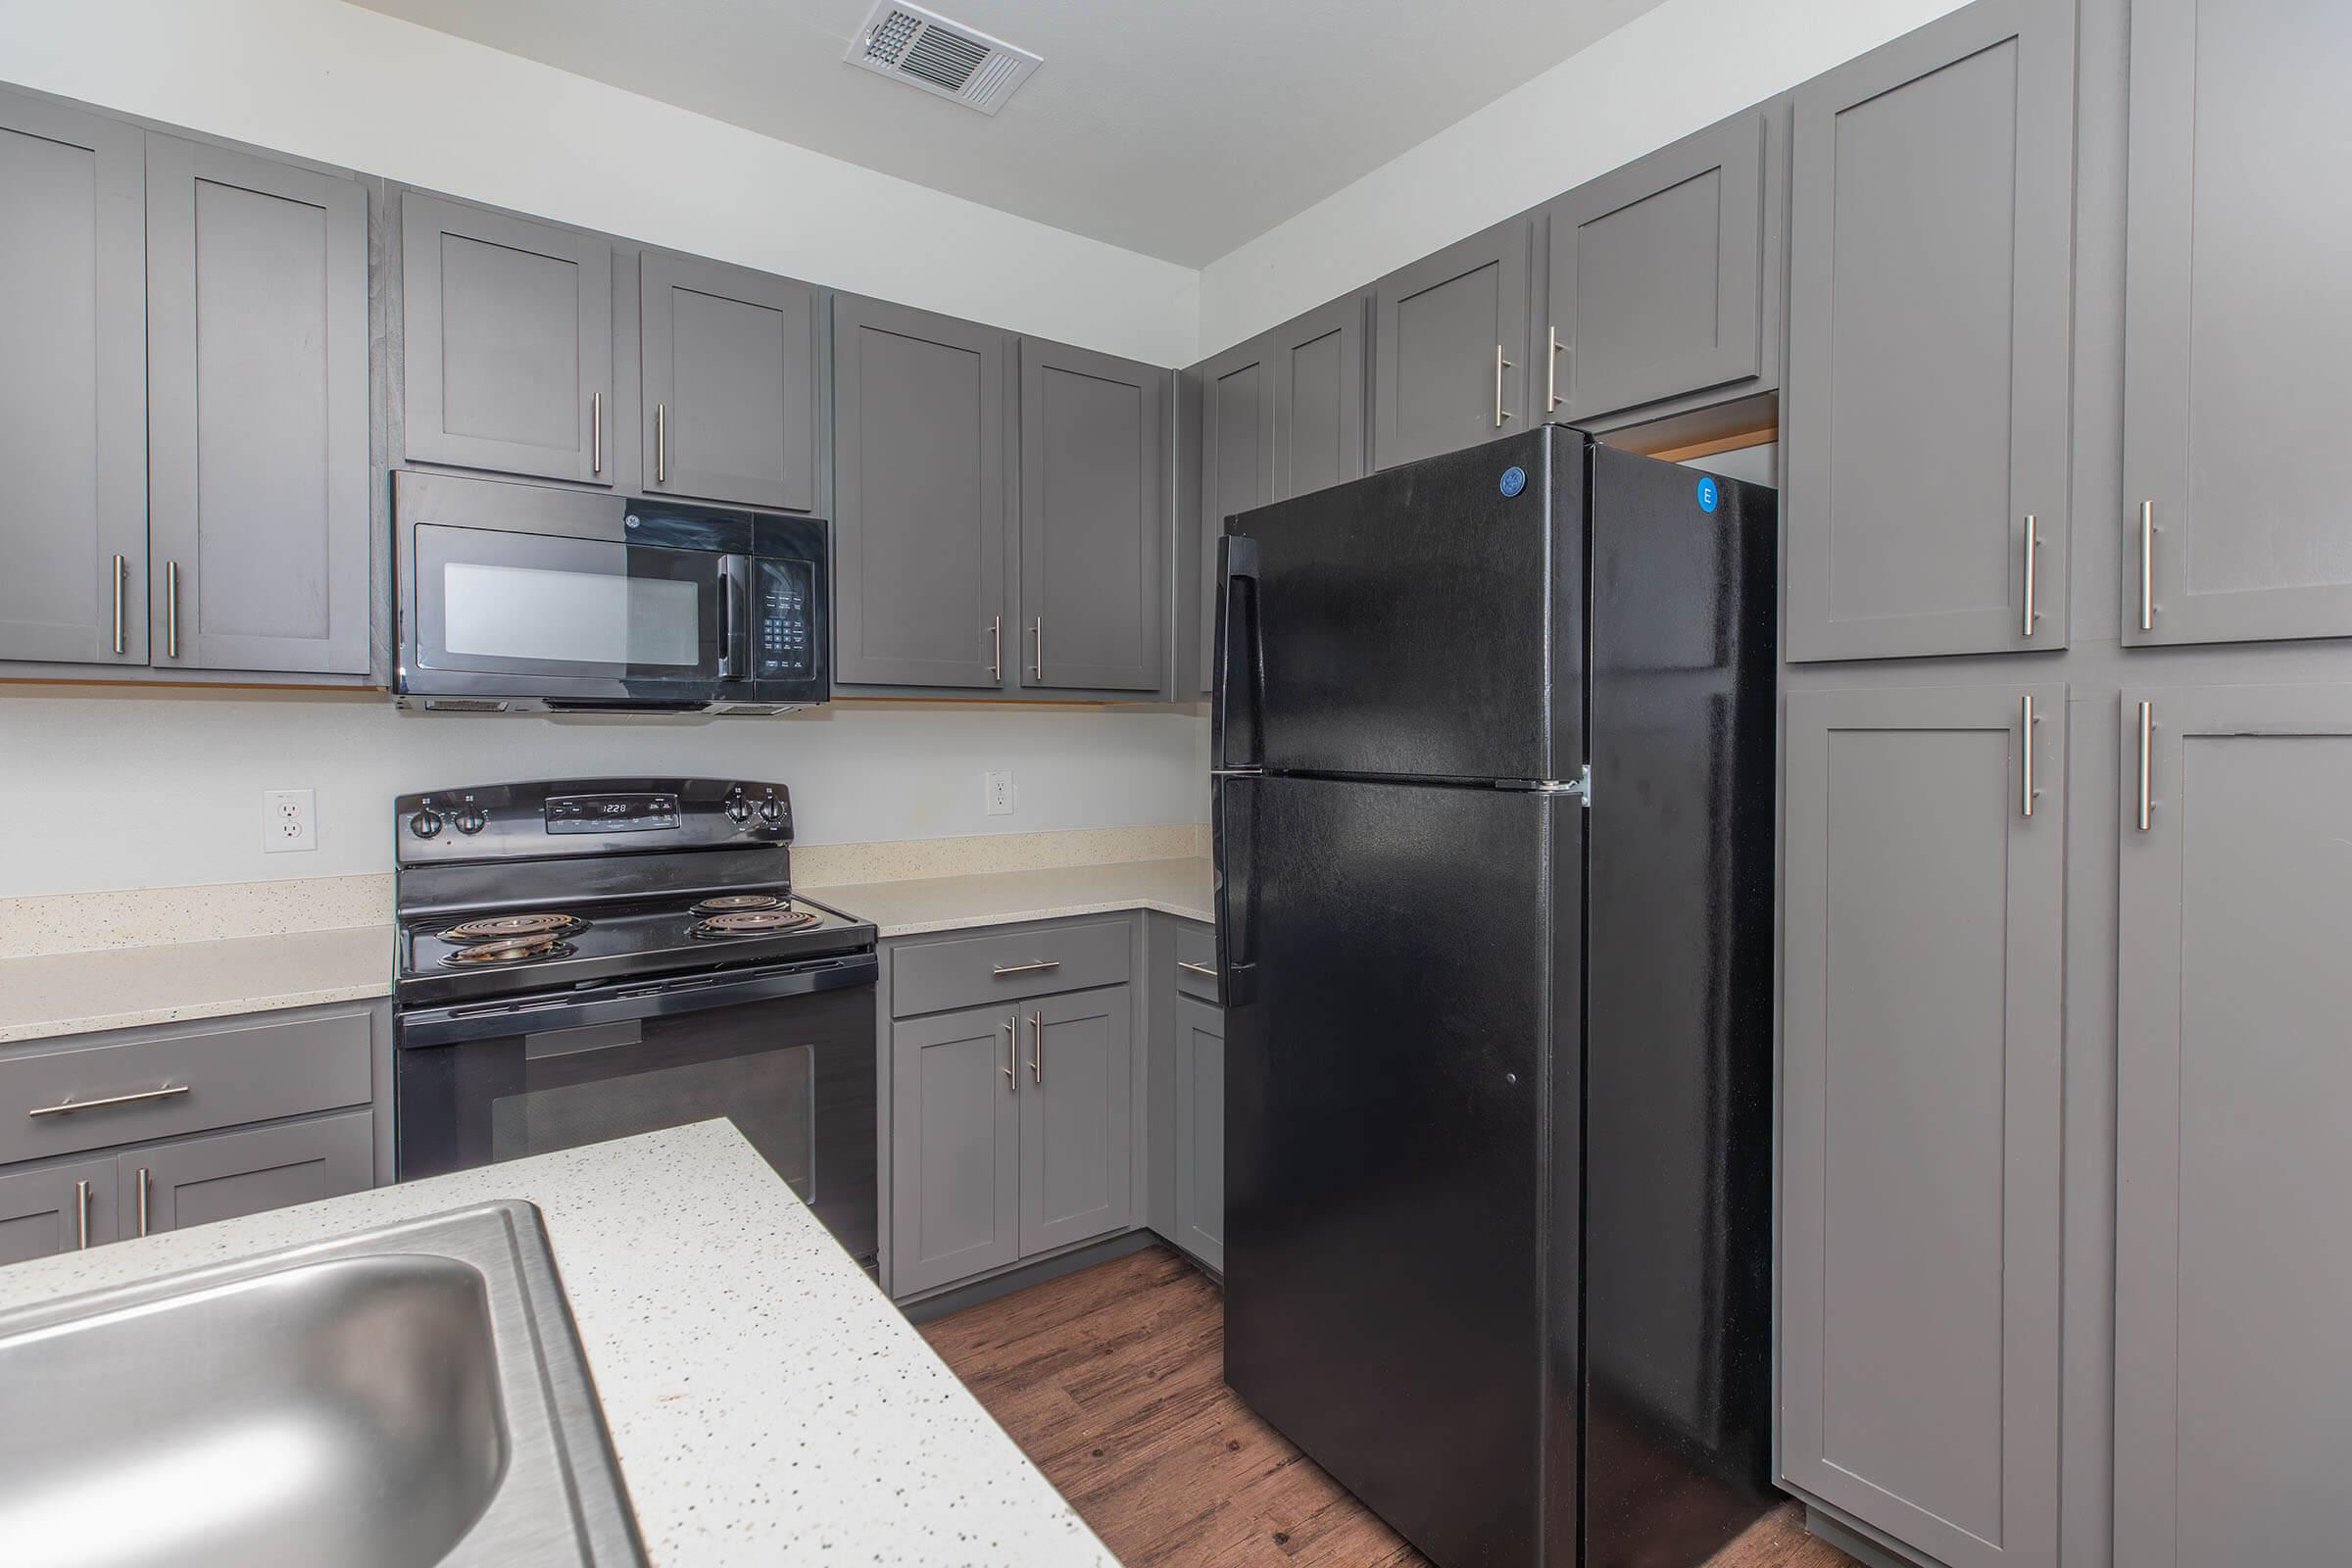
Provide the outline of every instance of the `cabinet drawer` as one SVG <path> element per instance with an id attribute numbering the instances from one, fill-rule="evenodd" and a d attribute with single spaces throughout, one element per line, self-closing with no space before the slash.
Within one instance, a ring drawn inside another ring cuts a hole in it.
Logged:
<path id="1" fill-rule="evenodd" d="M 1214 1004 L 1218 1001 L 1217 990 L 1215 940 L 1213 929 L 1187 921 L 1175 927 L 1175 981 L 1178 992 Z"/>
<path id="2" fill-rule="evenodd" d="M 0 1164 L 368 1102 L 371 1099 L 369 1014 L 361 1009 L 319 1017 L 184 1028 L 127 1039 L 92 1037 L 92 1043 L 66 1041 L 0 1060 Z M 70 1102 L 84 1108 L 56 1110 Z"/>
<path id="3" fill-rule="evenodd" d="M 1131 922 L 1125 919 L 1081 922 L 898 948 L 893 959 L 892 1011 L 900 1017 L 1124 982 L 1130 978 Z"/>

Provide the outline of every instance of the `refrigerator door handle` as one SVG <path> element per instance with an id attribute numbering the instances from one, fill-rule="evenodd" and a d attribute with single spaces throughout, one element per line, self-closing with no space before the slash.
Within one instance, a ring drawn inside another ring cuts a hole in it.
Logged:
<path id="1" fill-rule="evenodd" d="M 1250 892 L 1253 878 L 1251 856 L 1255 792 L 1262 786 L 1256 778 L 1229 775 L 1212 779 L 1211 798 L 1213 912 L 1218 1004 L 1225 1009 L 1245 1005 L 1254 1000 L 1254 961 L 1251 950 Z"/>
<path id="2" fill-rule="evenodd" d="M 1260 629 L 1258 550 L 1255 538 L 1227 535 L 1219 540 L 1219 596 L 1215 628 L 1216 646 L 1211 708 L 1211 769 L 1217 777 L 1253 769 L 1262 764 L 1262 720 L 1264 681 Z M 1245 756 L 1234 756 L 1237 741 Z M 1245 683 L 1238 693 L 1234 687 L 1237 679 Z M 1237 715 L 1236 699 L 1245 705 Z"/>

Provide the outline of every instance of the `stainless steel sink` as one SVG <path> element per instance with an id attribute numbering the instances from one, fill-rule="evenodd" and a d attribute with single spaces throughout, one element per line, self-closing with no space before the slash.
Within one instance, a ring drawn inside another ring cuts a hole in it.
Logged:
<path id="1" fill-rule="evenodd" d="M 213 1568 L 334 1564 L 360 1568 L 421 1568 L 425 1565 L 643 1564 L 643 1554 L 536 1208 L 501 1201 L 0 1314 L 0 1556 L 28 1568 Z"/>

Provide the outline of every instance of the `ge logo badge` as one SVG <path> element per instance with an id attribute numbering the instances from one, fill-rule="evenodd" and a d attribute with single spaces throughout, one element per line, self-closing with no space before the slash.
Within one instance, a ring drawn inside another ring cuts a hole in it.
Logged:
<path id="1" fill-rule="evenodd" d="M 1499 483 L 1500 493 L 1506 498 L 1516 497 L 1524 490 L 1526 483 L 1526 475 L 1522 467 L 1515 466 L 1509 467 L 1502 473 Z"/>
<path id="2" fill-rule="evenodd" d="M 1713 477 L 1702 477 L 1697 486 L 1697 501 L 1702 513 L 1713 514 L 1718 508 L 1720 500 L 1719 486 Z"/>

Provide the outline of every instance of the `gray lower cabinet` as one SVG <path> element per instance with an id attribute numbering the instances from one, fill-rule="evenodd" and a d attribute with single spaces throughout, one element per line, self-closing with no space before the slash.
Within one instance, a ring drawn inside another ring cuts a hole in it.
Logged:
<path id="1" fill-rule="evenodd" d="M 2352 686 L 2124 690 L 2118 1000 L 2114 1560 L 2118 1565 L 2337 1562 L 2345 1556 L 2342 1454 L 2352 1435 L 2341 1371 L 2352 1357 L 2352 1234 L 2342 1219 L 2352 1169 L 2344 1113 L 2352 1101 L 2352 980 L 2340 938 L 2352 925 L 2352 878 L 2342 822 L 2352 784 Z"/>
<path id="2" fill-rule="evenodd" d="M 996 329 L 869 299 L 837 294 L 834 299 L 835 499 L 834 534 L 836 676 L 844 684 L 1003 689 L 1020 650 L 1005 595 L 1011 337 Z"/>
<path id="3" fill-rule="evenodd" d="M 1133 1221 L 1133 996 L 1128 986 L 1118 986 L 1044 999 L 1025 1007 L 1021 1025 L 1028 1055 L 1021 1071 L 1019 1241 L 1025 1256 L 1129 1229 Z"/>
<path id="4" fill-rule="evenodd" d="M 1787 707 L 1780 1308 L 1783 1481 L 1789 1487 L 1957 1568 L 2055 1563 L 2058 1517 L 2061 1096 L 2066 691 L 2055 685 L 1791 693 Z"/>
<path id="5" fill-rule="evenodd" d="M 1578 422 L 1707 388 L 1739 393 L 1770 387 L 1777 369 L 1781 327 L 1779 268 L 1768 265 L 1768 243 L 1781 229 L 1768 221 L 1767 191 L 1777 200 L 1784 186 L 1777 165 L 1787 159 L 1784 104 L 1750 110 L 1600 177 L 1553 201 L 1542 214 L 1546 255 L 1544 312 L 1539 312 L 1534 359 L 1541 416 Z"/>
<path id="6" fill-rule="evenodd" d="M 73 1250 L 116 1240 L 116 1160 L 110 1156 L 0 1174 L 0 1266 Z"/>
<path id="7" fill-rule="evenodd" d="M 1174 1131 L 1175 1244 L 1209 1267 L 1222 1272 L 1222 1239 L 1224 1212 L 1224 1030 L 1222 1009 L 1193 996 L 1180 994 L 1174 998 L 1173 1074 L 1175 1099 Z"/>
<path id="8" fill-rule="evenodd" d="M 2063 647 L 2067 640 L 2071 253 L 2076 24 L 2074 0 L 1982 0 L 1809 81 L 1794 92 L 1788 356 L 1782 426 L 1788 586 L 1786 648 L 1792 661 L 1991 653 Z"/>
<path id="9" fill-rule="evenodd" d="M 148 642 L 156 667 L 366 674 L 370 625 L 368 442 L 368 202 L 360 181 L 158 135 L 149 139 L 146 172 L 149 486 Z"/>
<path id="10" fill-rule="evenodd" d="M 2337 454 L 2352 403 L 2343 366 L 2352 355 L 2352 317 L 2342 289 L 2342 259 L 2352 245 L 2352 204 L 2342 200 L 2345 140 L 2342 83 L 2352 57 L 2352 9 L 2323 0 L 2131 0 L 2125 375 L 2125 524 L 2131 532 L 2121 632 L 2125 643 L 2157 644 L 2352 635 L 2352 530 L 2344 527 Z"/>
<path id="11" fill-rule="evenodd" d="M 613 370 L 612 250 L 601 237 L 406 191 L 401 197 L 403 452 L 412 461 L 599 484 L 612 484 Z"/>
<path id="12" fill-rule="evenodd" d="M 119 1156 L 118 1190 L 126 1235 L 154 1234 L 367 1190 L 373 1182 L 373 1116 L 370 1109 L 360 1109 L 308 1120 L 273 1124 L 130 1150 Z"/>
<path id="13" fill-rule="evenodd" d="M 651 250 L 640 259 L 641 416 L 646 492 L 699 498 L 768 510 L 809 512 L 816 506 L 818 292 L 807 284 L 716 262 Z"/>
<path id="14" fill-rule="evenodd" d="M 1016 1046 L 1018 1015 L 1011 1005 L 980 1007 L 894 1024 L 891 1031 L 891 1208 L 892 1291 L 902 1297 L 1013 1263 L 1021 1254 L 1020 1198 L 1022 1122 Z"/>
<path id="15" fill-rule="evenodd" d="M 9 475 L 10 501 L 0 514 L 0 659 L 62 662 L 145 663 L 147 526 L 143 132 L 131 125 L 0 91 L 0 212 L 7 214 L 0 249 L 0 465 Z"/>
<path id="16" fill-rule="evenodd" d="M 1218 549 L 1227 517 L 1266 504 L 1273 499 L 1274 434 L 1274 343 L 1263 336 L 1208 360 L 1196 370 L 1200 400 L 1200 422 L 1199 615 L 1194 633 L 1199 653 L 1191 667 L 1194 694 L 1204 695 L 1212 690 Z"/>
<path id="17" fill-rule="evenodd" d="M 1018 661 L 1020 688 L 1154 691 L 1166 684 L 1166 608 L 1162 602 L 1167 498 L 1170 371 L 1086 350 L 1026 338 L 1020 344 L 1020 625 L 1004 652 Z"/>
<path id="18" fill-rule="evenodd" d="M 1525 355 L 1532 220 L 1520 216 L 1454 244 L 1384 277 L 1374 288 L 1374 467 L 1386 467 L 1483 442 L 1542 420 L 1526 396 Z"/>

